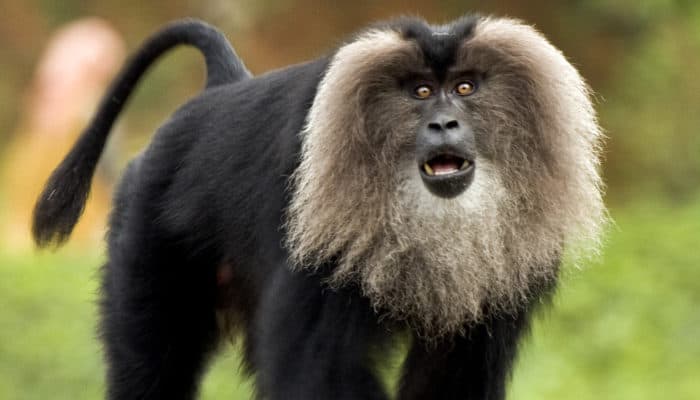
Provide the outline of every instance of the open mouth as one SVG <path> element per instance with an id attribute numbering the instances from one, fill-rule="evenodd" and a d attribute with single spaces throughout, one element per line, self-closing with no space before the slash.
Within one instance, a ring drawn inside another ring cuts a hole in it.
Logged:
<path id="1" fill-rule="evenodd" d="M 425 185 L 434 195 L 444 198 L 452 198 L 457 196 L 469 187 L 473 180 L 475 168 L 475 162 L 473 158 L 469 158 L 457 155 L 458 151 L 442 151 L 442 152 L 432 155 L 419 164 L 420 175 Z"/>
<path id="2" fill-rule="evenodd" d="M 432 158 L 422 164 L 422 171 L 429 176 L 445 176 L 457 173 L 460 171 L 468 169 L 473 163 L 471 161 L 454 155 L 443 154 Z"/>

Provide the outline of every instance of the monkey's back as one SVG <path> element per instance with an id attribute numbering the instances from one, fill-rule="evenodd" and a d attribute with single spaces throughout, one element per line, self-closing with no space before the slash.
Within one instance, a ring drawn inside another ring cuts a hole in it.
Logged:
<path id="1" fill-rule="evenodd" d="M 149 236 L 176 244 L 177 252 L 183 254 L 206 254 L 207 259 L 217 263 L 224 258 L 263 280 L 270 271 L 260 260 L 260 254 L 270 258 L 270 265 L 279 264 L 280 257 L 286 257 L 282 248 L 282 232 L 283 214 L 288 201 L 287 188 L 289 175 L 297 168 L 301 143 L 299 135 L 303 129 L 306 116 L 328 60 L 322 59 L 311 63 L 302 64 L 271 72 L 256 78 L 207 90 L 181 107 L 158 130 L 149 146 L 130 164 L 116 193 L 109 241 L 144 229 L 139 225 L 148 224 Z"/>

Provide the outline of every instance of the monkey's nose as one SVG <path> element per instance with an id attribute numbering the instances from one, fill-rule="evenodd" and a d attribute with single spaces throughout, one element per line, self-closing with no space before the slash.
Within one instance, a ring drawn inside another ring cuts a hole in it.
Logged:
<path id="1" fill-rule="evenodd" d="M 436 133 L 443 132 L 456 129 L 460 126 L 459 122 L 454 118 L 450 116 L 444 115 L 437 115 L 434 120 L 428 123 L 428 130 Z"/>

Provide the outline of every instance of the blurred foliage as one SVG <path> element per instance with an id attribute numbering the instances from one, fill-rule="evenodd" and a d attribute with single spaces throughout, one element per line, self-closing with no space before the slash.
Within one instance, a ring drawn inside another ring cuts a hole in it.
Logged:
<path id="1" fill-rule="evenodd" d="M 318 0 L 242 1 L 211 0 L 196 2 L 186 0 L 142 2 L 135 1 L 119 2 L 111 0 L 99 2 L 30 0 L 25 2 L 8 1 L 9 13 L 17 16 L 0 25 L 0 69 L 7 78 L 0 81 L 0 145 L 11 137 L 23 111 L 23 90 L 30 82 L 32 69 L 49 34 L 62 24 L 83 15 L 96 15 L 107 19 L 124 35 L 131 49 L 136 48 L 148 34 L 167 21 L 188 15 L 208 19 L 226 31 L 240 54 L 255 73 L 311 58 L 328 51 L 353 32 L 371 21 L 401 14 L 419 14 L 434 22 L 447 21 L 466 12 L 515 16 L 534 24 L 578 66 L 598 95 L 601 122 L 609 136 L 605 173 L 609 186 L 610 201 L 617 202 L 644 195 L 648 191 L 661 193 L 672 198 L 683 198 L 700 187 L 700 163 L 695 160 L 700 148 L 700 80 L 695 76 L 700 67 L 700 2 L 692 0 L 574 0 L 565 2 L 500 0 L 487 3 L 457 0 L 414 1 L 408 0 L 326 2 Z M 196 93 L 202 82 L 203 70 L 200 58 L 191 50 L 177 52 L 155 68 L 144 81 L 126 112 L 125 134 L 119 151 L 124 161 L 144 145 L 160 122 L 188 97 Z"/>
<path id="2" fill-rule="evenodd" d="M 608 173 L 611 183 L 611 192 L 628 198 L 640 196 L 649 191 L 662 191 L 674 197 L 687 195 L 697 188 L 700 181 L 700 164 L 697 157 L 700 153 L 700 80 L 697 75 L 700 65 L 700 2 L 688 14 L 671 16 L 667 24 L 654 27 L 645 41 L 631 56 L 621 60 L 608 96 L 601 109 L 601 116 L 612 137 L 608 151 Z"/>
<path id="3" fill-rule="evenodd" d="M 612 229 L 602 262 L 584 271 L 569 273 L 552 309 L 541 317 L 523 351 L 510 392 L 515 399 L 694 399 L 700 397 L 700 253 L 693 250 L 700 237 L 700 9 L 700 2 L 693 0 L 576 0 L 555 2 L 548 0 L 496 0 L 487 3 L 463 0 L 404 0 L 327 2 L 319 0 L 208 0 L 104 1 L 0 0 L 4 17 L 0 29 L 0 150 L 25 132 L 20 128 L 28 113 L 28 91 L 38 59 L 52 33 L 67 22 L 86 15 L 102 16 L 123 34 L 130 49 L 136 49 L 146 36 L 166 21 L 185 16 L 200 17 L 221 26 L 254 74 L 326 53 L 354 31 L 374 20 L 402 14 L 417 14 L 437 22 L 448 21 L 467 11 L 518 17 L 536 25 L 579 68 L 597 94 L 600 120 L 608 135 L 604 171 L 616 226 Z M 88 252 L 76 243 L 54 255 L 22 252 L 0 243 L 0 399 L 93 399 L 102 396 L 103 368 L 96 333 L 96 268 L 101 258 L 97 249 Z M 203 81 L 202 61 L 193 50 L 178 51 L 158 64 L 143 81 L 120 123 L 119 141 L 113 149 L 122 163 L 151 139 L 151 132 L 188 97 L 196 93 Z M 203 388 L 203 398 L 246 398 L 251 385 L 240 377 L 236 352 L 230 351 L 218 359 Z M 0 184 L 0 207 L 5 207 L 8 196 L 3 196 Z M 10 166 L 21 170 L 31 165 Z"/>

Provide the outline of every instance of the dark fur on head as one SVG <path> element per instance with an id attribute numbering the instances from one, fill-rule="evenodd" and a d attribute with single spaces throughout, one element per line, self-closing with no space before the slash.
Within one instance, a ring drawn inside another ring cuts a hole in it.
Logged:
<path id="1" fill-rule="evenodd" d="M 289 248 L 298 266 L 319 266 L 334 258 L 341 260 L 330 281 L 334 286 L 357 281 L 376 308 L 395 318 L 404 319 L 429 338 L 460 331 L 468 324 L 482 320 L 487 312 L 513 312 L 529 302 L 540 286 L 556 279 L 560 255 L 584 248 L 594 253 L 605 217 L 598 169 L 600 134 L 587 86 L 574 67 L 534 29 L 515 20 L 482 18 L 477 20 L 467 19 L 449 26 L 433 28 L 418 21 L 404 21 L 387 30 L 370 30 L 337 52 L 321 83 L 304 132 L 302 161 L 293 179 L 294 198 L 288 212 Z M 413 68 L 432 68 L 438 76 L 448 67 L 474 72 L 483 77 L 479 92 L 465 103 L 463 114 L 475 131 L 478 149 L 476 178 L 470 189 L 455 199 L 439 199 L 424 189 L 411 157 L 418 117 L 396 83 Z M 437 38 L 442 39 L 443 47 L 430 45 Z"/>

